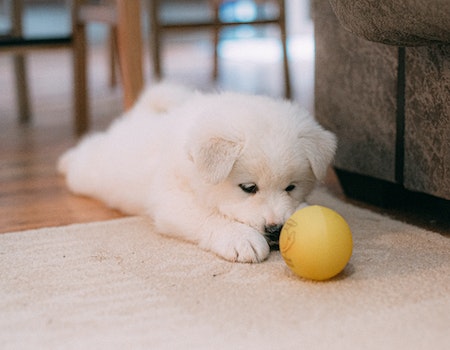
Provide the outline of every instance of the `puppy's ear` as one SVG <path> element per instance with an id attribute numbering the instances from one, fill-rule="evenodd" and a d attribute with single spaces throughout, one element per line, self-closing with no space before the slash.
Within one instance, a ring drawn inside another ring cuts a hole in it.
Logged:
<path id="1" fill-rule="evenodd" d="M 231 171 L 234 164 L 241 153 L 242 149 L 242 144 L 238 142 L 217 137 L 208 139 L 207 141 L 198 143 L 190 152 L 190 156 L 201 175 L 210 183 L 217 184 L 225 180 Z"/>
<path id="2" fill-rule="evenodd" d="M 335 135 L 319 126 L 306 135 L 301 135 L 300 137 L 307 157 L 310 163 L 313 173 L 317 180 L 321 180 L 325 177 L 328 167 L 333 159 L 336 150 L 337 142 Z"/>

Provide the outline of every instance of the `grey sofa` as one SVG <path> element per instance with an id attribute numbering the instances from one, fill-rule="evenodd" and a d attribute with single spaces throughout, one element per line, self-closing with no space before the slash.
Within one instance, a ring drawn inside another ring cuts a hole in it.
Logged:
<path id="1" fill-rule="evenodd" d="M 347 195 L 383 206 L 389 206 L 395 203 L 415 202 L 419 205 L 430 202 L 434 209 L 450 219 L 450 0 L 405 0 L 401 1 L 379 0 L 312 0 L 312 11 L 315 27 L 316 52 L 315 101 L 316 116 L 323 125 L 337 134 L 339 141 L 335 164 L 336 172 Z"/>

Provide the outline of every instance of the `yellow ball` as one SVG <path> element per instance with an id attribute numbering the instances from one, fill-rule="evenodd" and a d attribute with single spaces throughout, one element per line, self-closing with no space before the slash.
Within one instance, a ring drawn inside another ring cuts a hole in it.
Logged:
<path id="1" fill-rule="evenodd" d="M 316 205 L 303 208 L 294 213 L 284 225 L 280 235 L 279 245 L 282 256 L 285 262 L 294 273 L 304 278 L 315 280 L 326 280 L 336 275 L 344 269 L 351 257 L 353 246 L 352 235 L 349 227 L 346 221 L 336 212 L 328 208 Z"/>

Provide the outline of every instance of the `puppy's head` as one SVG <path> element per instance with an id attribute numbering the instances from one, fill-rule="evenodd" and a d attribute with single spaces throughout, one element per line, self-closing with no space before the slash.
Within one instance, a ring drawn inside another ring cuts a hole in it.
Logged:
<path id="1" fill-rule="evenodd" d="M 224 94 L 214 97 L 205 97 L 204 105 L 198 125 L 193 129 L 187 146 L 190 158 L 194 164 L 198 177 L 194 185 L 196 193 L 204 203 L 218 214 L 253 227 L 266 237 L 269 243 L 277 244 L 280 231 L 284 223 L 295 210 L 302 206 L 317 181 L 323 178 L 335 152 L 336 142 L 334 135 L 324 129 L 305 111 L 290 103 L 259 96 L 248 96 L 236 94 Z"/>

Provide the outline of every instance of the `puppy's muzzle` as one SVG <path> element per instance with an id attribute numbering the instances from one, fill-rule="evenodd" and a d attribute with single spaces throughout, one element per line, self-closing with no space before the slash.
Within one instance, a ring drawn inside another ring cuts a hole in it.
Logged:
<path id="1" fill-rule="evenodd" d="M 265 226 L 265 235 L 264 235 L 272 251 L 273 250 L 278 250 L 279 248 L 279 238 L 281 230 L 283 226 L 284 225 L 267 225 L 269 226 Z"/>

